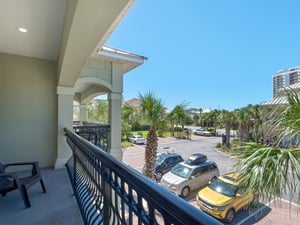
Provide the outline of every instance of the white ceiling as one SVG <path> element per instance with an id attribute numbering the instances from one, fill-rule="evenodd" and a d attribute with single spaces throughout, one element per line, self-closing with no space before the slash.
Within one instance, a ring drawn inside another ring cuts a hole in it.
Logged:
<path id="1" fill-rule="evenodd" d="M 45 59 L 56 60 L 58 56 L 65 11 L 65 0 L 0 0 L 0 52 Z M 17 30 L 21 27 L 28 29 L 28 33 L 23 33 Z"/>
<path id="2" fill-rule="evenodd" d="M 119 49 L 107 48 L 101 49 L 105 42 L 126 14 L 136 0 L 112 0 L 108 1 L 72 0 L 0 0 L 0 53 L 12 54 L 43 59 L 54 60 L 58 62 L 58 86 L 69 87 L 74 86 L 78 76 L 85 64 L 87 59 L 93 52 L 93 56 L 103 60 L 117 61 L 124 65 L 124 72 L 127 72 L 142 64 L 145 58 Z M 76 92 L 82 92 L 88 89 L 92 85 L 89 83 L 76 86 Z M 18 30 L 20 27 L 28 29 L 28 33 L 23 33 Z M 67 3 L 68 7 L 66 17 L 65 14 Z"/>

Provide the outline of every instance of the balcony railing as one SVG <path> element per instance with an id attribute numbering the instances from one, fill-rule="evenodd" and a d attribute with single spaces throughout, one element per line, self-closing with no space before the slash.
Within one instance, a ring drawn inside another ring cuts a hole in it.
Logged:
<path id="1" fill-rule="evenodd" d="M 65 129 L 66 139 L 73 152 L 72 158 L 66 164 L 68 170 L 75 195 L 85 224 L 103 224 L 107 225 L 140 224 L 153 225 L 160 224 L 175 225 L 179 224 L 186 225 L 195 225 L 208 224 L 212 225 L 221 223 L 209 216 L 190 204 L 165 190 L 156 183 L 122 162 L 114 158 L 106 152 L 69 130 Z"/>
<path id="2" fill-rule="evenodd" d="M 109 139 L 110 126 L 105 124 L 90 123 L 86 123 L 82 126 L 77 125 L 73 125 L 73 131 L 80 136 L 84 138 L 100 148 L 105 151 L 107 151 L 108 147 Z"/>

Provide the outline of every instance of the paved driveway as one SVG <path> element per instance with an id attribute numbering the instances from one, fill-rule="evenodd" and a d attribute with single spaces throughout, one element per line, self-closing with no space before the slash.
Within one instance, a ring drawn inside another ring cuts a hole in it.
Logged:
<path id="1" fill-rule="evenodd" d="M 248 225 L 252 224 L 261 225 L 300 225 L 300 206 L 296 204 L 291 204 L 284 200 L 272 200 L 274 201 L 263 203 L 259 209 L 251 211 L 242 210 L 237 214 L 235 219 L 230 225 Z M 233 162 L 227 155 L 216 150 L 214 145 L 218 142 L 221 142 L 221 138 L 209 137 L 205 137 L 192 135 L 192 140 L 182 140 L 170 137 L 166 138 L 160 138 L 158 149 L 160 151 L 165 151 L 163 148 L 167 146 L 171 146 L 176 149 L 176 152 L 182 155 L 186 160 L 189 155 L 195 152 L 200 152 L 208 155 L 208 158 L 214 160 L 218 164 L 221 174 L 223 174 L 230 171 L 232 166 Z M 124 149 L 123 154 L 123 161 L 135 169 L 141 172 L 144 162 L 144 157 L 145 145 L 135 145 L 135 146 Z M 196 207 L 198 207 L 195 201 L 197 191 L 191 193 L 189 197 L 184 199 Z"/>

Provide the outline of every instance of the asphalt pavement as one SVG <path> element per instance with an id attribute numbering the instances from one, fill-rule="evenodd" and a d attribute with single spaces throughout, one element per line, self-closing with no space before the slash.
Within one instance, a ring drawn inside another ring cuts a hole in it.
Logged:
<path id="1" fill-rule="evenodd" d="M 270 202 L 261 203 L 261 207 L 255 210 L 251 211 L 242 210 L 231 224 L 232 225 L 248 225 L 252 224 L 259 225 L 300 225 L 300 205 L 291 203 L 285 200 L 274 199 Z M 180 139 L 173 137 L 167 137 L 159 138 L 159 142 L 158 151 L 164 151 L 166 146 L 176 146 L 175 150 L 187 160 L 188 155 L 195 152 L 188 151 L 194 149 L 208 155 L 208 158 L 213 159 L 218 164 L 221 174 L 229 172 L 233 163 L 231 159 L 225 154 L 215 149 L 215 145 L 217 142 L 221 142 L 221 138 L 197 136 L 198 135 L 192 135 L 190 140 L 184 139 Z M 134 145 L 134 146 L 123 149 L 123 161 L 138 171 L 141 172 L 144 163 L 145 145 Z M 195 198 L 197 191 L 191 193 L 185 200 L 189 202 L 193 205 L 198 208 Z M 195 148 L 196 145 L 200 146 L 199 143 L 201 143 L 201 148 Z"/>

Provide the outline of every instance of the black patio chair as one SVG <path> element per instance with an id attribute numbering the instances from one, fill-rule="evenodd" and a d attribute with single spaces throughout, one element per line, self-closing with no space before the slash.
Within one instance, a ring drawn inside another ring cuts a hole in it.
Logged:
<path id="1" fill-rule="evenodd" d="M 41 184 L 43 192 L 46 193 L 46 191 L 43 180 L 42 179 L 38 162 L 26 162 L 16 163 L 2 164 L 0 161 L 0 193 L 3 197 L 4 196 L 9 192 L 18 189 L 24 202 L 25 208 L 27 208 L 31 207 L 31 204 L 28 196 L 28 192 L 27 190 L 32 186 L 38 182 Z M 31 166 L 31 172 L 29 175 L 27 174 L 20 176 L 13 172 L 6 172 L 7 167 L 17 167 L 19 166 Z"/>

